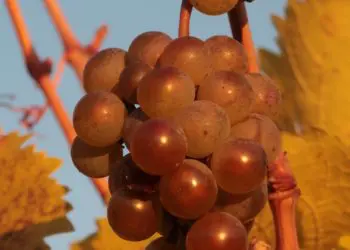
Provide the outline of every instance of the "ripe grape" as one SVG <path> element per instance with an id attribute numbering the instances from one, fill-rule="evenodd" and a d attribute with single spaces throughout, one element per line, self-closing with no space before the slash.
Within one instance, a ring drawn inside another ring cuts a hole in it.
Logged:
<path id="1" fill-rule="evenodd" d="M 73 125 L 76 132 L 79 137 L 88 144 L 97 147 L 103 147 L 111 145 L 120 139 L 124 121 L 124 116 L 127 114 L 123 103 L 117 96 L 112 93 L 103 91 L 98 91 L 87 94 L 81 98 L 74 109 L 73 118 Z"/>
<path id="2" fill-rule="evenodd" d="M 242 224 L 238 219 L 231 215 L 227 213 L 221 212 L 214 212 L 207 214 L 197 221 L 195 223 L 191 228 L 188 233 L 186 239 L 186 250 L 201 250 L 205 249 L 220 250 L 247 250 L 248 246 L 248 242 L 246 230 Z"/>
<path id="3" fill-rule="evenodd" d="M 193 82 L 187 75 L 176 68 L 172 67 L 166 67 L 159 69 L 154 69 L 153 71 L 143 78 L 139 85 L 137 92 L 137 100 L 144 112 L 151 118 L 162 118 L 169 117 L 178 112 L 182 108 L 194 102 L 195 96 L 195 87 Z"/>
<path id="4" fill-rule="evenodd" d="M 180 128 L 171 122 L 163 119 L 150 119 L 139 126 L 137 130 L 133 134 L 130 147 L 130 151 L 134 161 L 144 172 L 154 175 L 163 175 L 172 171 L 178 167 L 182 163 L 185 158 L 187 150 L 187 145 L 186 138 L 181 128 Z"/>
<path id="5" fill-rule="evenodd" d="M 133 134 L 139 126 L 140 125 L 145 121 L 149 119 L 149 117 L 143 112 L 141 108 L 138 108 L 129 114 L 129 116 L 125 118 L 125 120 L 122 132 L 122 137 L 127 147 L 130 149 L 129 146 L 130 148 L 131 139 Z"/>
<path id="6" fill-rule="evenodd" d="M 100 51 L 91 58 L 87 63 L 84 69 L 83 74 L 83 85 L 86 92 L 89 93 L 97 91 L 110 91 L 119 81 L 119 77 L 125 66 L 125 59 L 126 53 L 124 50 L 117 48 L 109 48 Z"/>
<path id="7" fill-rule="evenodd" d="M 213 152 L 211 160 L 211 168 L 218 184 L 224 191 L 234 194 L 241 194 L 250 192 L 258 188 L 261 184 L 266 176 L 267 170 L 266 155 L 262 147 L 257 143 L 255 141 L 243 139 L 230 139 L 221 145 Z"/>
<path id="8" fill-rule="evenodd" d="M 260 187 L 246 194 L 236 195 L 228 193 L 222 190 L 219 190 L 217 200 L 215 206 L 215 211 L 221 211 L 226 212 L 234 216 L 239 219 L 243 223 L 249 221 L 255 218 L 264 207 L 267 201 L 267 187 L 266 183 L 262 183 Z"/>
<path id="9" fill-rule="evenodd" d="M 108 176 L 109 172 L 109 166 L 122 158 L 122 149 L 121 144 L 117 143 L 113 145 L 105 147 L 97 147 L 91 146 L 87 144 L 78 137 L 76 137 L 72 144 L 71 151 L 71 155 L 72 161 L 75 166 L 78 170 L 80 172 L 86 176 L 93 178 L 99 178 Z"/>
<path id="10" fill-rule="evenodd" d="M 140 62 L 136 62 L 127 66 L 123 71 L 120 76 L 119 82 L 112 90 L 112 92 L 116 94 L 122 98 L 124 100 L 132 104 L 137 104 L 137 89 L 141 80 L 145 77 L 144 76 L 148 74 L 152 69 L 150 66 L 144 63 Z"/>
<path id="11" fill-rule="evenodd" d="M 110 172 L 108 181 L 109 187 L 110 192 L 113 193 L 117 190 L 121 188 L 128 189 L 132 191 L 137 192 L 151 193 L 156 191 L 156 186 L 159 181 L 159 176 L 154 176 L 147 174 L 140 169 L 134 162 L 130 154 L 129 154 L 119 161 L 116 161 L 115 164 L 110 165 Z"/>
<path id="12" fill-rule="evenodd" d="M 199 87 L 197 94 L 197 100 L 208 100 L 213 102 L 219 105 L 225 109 L 230 118 L 232 124 L 234 124 L 245 119 L 249 114 L 251 110 L 253 104 L 254 98 L 254 93 L 251 87 L 248 82 L 243 75 L 238 74 L 234 72 L 228 71 L 217 71 L 212 74 L 207 78 L 203 82 Z"/>
<path id="13" fill-rule="evenodd" d="M 208 61 L 204 52 L 204 42 L 199 39 L 194 37 L 187 37 L 181 37 L 174 40 L 167 46 L 162 54 L 159 59 L 159 67 L 165 67 L 172 66 L 177 68 L 186 73 L 194 81 L 195 85 L 199 85 L 207 75 L 209 71 L 210 67 Z"/>
<path id="14" fill-rule="evenodd" d="M 186 159 L 176 170 L 162 177 L 159 186 L 159 192 L 160 200 L 165 209 L 171 214 L 182 219 L 195 219 L 203 215 L 211 209 L 215 203 L 218 190 L 214 177 L 209 168 L 199 161 Z"/>
<path id="15" fill-rule="evenodd" d="M 153 241 L 147 246 L 146 246 L 145 250 L 179 250 L 176 248 L 176 244 L 173 244 L 169 242 L 163 237 L 159 238 L 158 238 Z"/>
<path id="16" fill-rule="evenodd" d="M 196 9 L 204 14 L 213 16 L 216 15 L 220 15 L 225 13 L 228 12 L 235 7 L 235 5 L 240 1 L 238 0 L 189 0 L 189 1 Z"/>
<path id="17" fill-rule="evenodd" d="M 155 66 L 160 56 L 163 52 L 165 48 L 172 40 L 167 34 L 161 32 L 155 31 L 151 31 L 140 34 L 136 37 L 132 42 L 129 47 L 127 55 L 127 63 L 140 61 L 150 66 L 151 68 Z"/>
<path id="18" fill-rule="evenodd" d="M 120 237 L 125 240 L 132 241 L 139 241 L 144 240 L 152 236 L 157 230 L 157 216 L 153 206 L 154 195 L 136 195 L 127 190 L 119 189 L 113 193 L 108 205 L 107 212 L 107 217 L 109 224 L 114 232 Z"/>
<path id="19" fill-rule="evenodd" d="M 205 100 L 199 100 L 201 101 L 196 101 L 192 104 L 179 111 L 172 119 L 183 128 L 188 142 L 188 151 L 187 156 L 194 158 L 203 158 L 209 156 L 214 150 L 220 144 L 229 136 L 230 130 L 230 121 L 229 117 L 223 108 L 213 102 Z"/>
<path id="20" fill-rule="evenodd" d="M 231 127 L 231 136 L 235 138 L 241 138 L 254 140 L 260 144 L 264 149 L 267 156 L 268 162 L 271 163 L 276 159 L 277 155 L 281 152 L 282 144 L 281 134 L 279 130 L 273 121 L 268 117 L 263 115 L 255 114 L 251 114 L 246 120 L 239 123 Z"/>
<path id="21" fill-rule="evenodd" d="M 258 73 L 247 73 L 246 77 L 253 89 L 255 94 L 255 101 L 252 112 L 262 114 L 268 116 L 272 119 L 276 118 L 279 113 L 282 100 L 281 93 L 277 85 L 273 81 L 272 79 L 265 75 Z"/>
<path id="22" fill-rule="evenodd" d="M 206 59 L 211 62 L 211 64 L 213 71 L 231 71 L 239 73 L 246 73 L 248 70 L 248 58 L 244 48 L 239 42 L 232 38 L 227 36 L 222 35 L 218 35 L 209 38 L 205 41 L 204 46 L 205 51 L 206 55 Z"/>

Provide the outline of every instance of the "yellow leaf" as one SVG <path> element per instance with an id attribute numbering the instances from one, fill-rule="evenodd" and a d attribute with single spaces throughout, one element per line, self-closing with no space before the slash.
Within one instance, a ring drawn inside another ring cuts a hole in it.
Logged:
<path id="1" fill-rule="evenodd" d="M 262 62 L 267 72 L 272 74 L 284 87 L 287 91 L 287 106 L 299 104 L 285 115 L 292 116 L 295 111 L 301 111 L 300 118 L 305 125 L 326 131 L 330 135 L 335 136 L 346 145 L 350 147 L 350 113 L 348 109 L 350 102 L 349 94 L 350 90 L 350 72 L 348 68 L 350 64 L 350 5 L 347 0 L 311 0 L 305 1 L 289 0 L 286 11 L 286 15 L 284 19 L 273 17 L 273 21 L 278 33 L 278 42 L 282 54 L 276 55 L 265 52 L 261 52 Z"/>
<path id="2" fill-rule="evenodd" d="M 350 236 L 343 236 L 339 239 L 338 246 L 341 249 L 347 250 L 350 250 Z"/>
<path id="3" fill-rule="evenodd" d="M 0 165 L 1 169 L 0 174 L 0 249 L 9 249 L 13 250 L 18 249 L 35 249 L 36 243 L 41 245 L 44 236 L 53 234 L 56 232 L 66 232 L 72 230 L 72 226 L 65 217 L 67 212 L 71 209 L 70 205 L 62 199 L 68 190 L 59 184 L 53 179 L 49 175 L 59 167 L 61 163 L 60 159 L 46 157 L 44 153 L 40 152 L 35 152 L 33 145 L 23 147 L 23 145 L 31 136 L 21 136 L 16 133 L 11 133 L 0 137 Z M 9 244 L 16 244 L 10 248 L 1 247 Z"/>
<path id="4" fill-rule="evenodd" d="M 138 242 L 131 242 L 124 240 L 120 238 L 113 232 L 108 223 L 107 219 L 98 219 L 97 222 L 98 231 L 94 234 L 90 236 L 86 239 L 82 241 L 72 244 L 71 250 L 144 250 L 149 243 L 155 239 L 160 237 L 160 234 L 155 234 L 150 238 L 146 240 Z"/>
<path id="5" fill-rule="evenodd" d="M 350 203 L 350 159 L 341 144 L 331 136 L 325 135 L 310 135 L 302 137 L 298 137 L 290 134 L 283 134 L 284 148 L 287 150 L 289 159 L 302 194 L 298 202 L 297 212 L 298 232 L 302 250 L 329 250 L 337 246 L 338 239 L 346 232 L 350 232 L 350 209 L 348 204 Z M 251 234 L 272 244 L 274 243 L 274 232 L 272 216 L 268 206 L 266 206 L 262 213 L 257 217 L 255 225 Z"/>

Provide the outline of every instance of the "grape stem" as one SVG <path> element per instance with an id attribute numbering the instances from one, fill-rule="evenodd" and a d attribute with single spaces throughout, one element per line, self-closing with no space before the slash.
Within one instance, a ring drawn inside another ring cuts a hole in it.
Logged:
<path id="1" fill-rule="evenodd" d="M 180 13 L 179 26 L 178 37 L 182 37 L 189 36 L 190 34 L 190 20 L 192 12 L 193 7 L 189 2 L 188 0 L 182 0 L 182 3 Z"/>
<path id="2" fill-rule="evenodd" d="M 245 49 L 248 56 L 248 60 L 249 72 L 254 73 L 259 73 L 259 68 L 257 56 L 249 25 L 247 13 L 244 1 L 240 1 L 232 10 L 228 12 L 228 16 L 231 29 L 233 37 L 238 41 L 241 42 Z"/>
<path id="3" fill-rule="evenodd" d="M 301 193 L 298 187 L 289 164 L 286 153 L 284 152 L 278 157 L 274 163 L 269 166 L 268 174 L 269 188 L 269 204 L 273 215 L 276 234 L 276 250 L 299 250 L 300 248 L 298 242 L 296 222 L 296 203 Z"/>
<path id="4" fill-rule="evenodd" d="M 50 58 L 43 60 L 40 59 L 34 48 L 28 31 L 18 3 L 16 0 L 6 0 L 5 3 L 11 18 L 19 42 L 21 47 L 25 63 L 29 74 L 43 93 L 47 101 L 47 106 L 51 109 L 65 136 L 69 144 L 71 144 L 76 136 L 76 134 L 66 111 L 63 105 L 62 101 L 57 93 L 55 78 L 51 78 L 52 62 Z M 91 179 L 91 180 L 105 203 L 106 203 L 110 196 L 107 183 L 105 178 L 98 179 Z"/>

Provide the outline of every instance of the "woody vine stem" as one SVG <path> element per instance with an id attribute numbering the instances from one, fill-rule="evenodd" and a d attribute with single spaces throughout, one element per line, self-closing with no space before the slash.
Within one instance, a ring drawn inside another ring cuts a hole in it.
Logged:
<path id="1" fill-rule="evenodd" d="M 273 215 L 276 235 L 276 243 L 275 241 L 276 250 L 299 250 L 295 216 L 296 214 L 296 204 L 300 195 L 300 191 L 294 177 L 287 158 L 287 155 L 284 151 L 276 160 L 275 162 L 268 167 L 269 204 Z M 228 17 L 233 37 L 242 44 L 245 49 L 248 56 L 248 60 L 249 72 L 254 73 L 259 72 L 258 60 L 249 25 L 247 13 L 244 1 L 242 0 L 228 13 Z M 183 0 L 181 6 L 178 37 L 190 36 L 190 20 L 193 7 L 188 0 Z M 251 250 L 261 250 L 266 248 L 257 244 L 258 240 L 252 240 L 250 247 Z"/>

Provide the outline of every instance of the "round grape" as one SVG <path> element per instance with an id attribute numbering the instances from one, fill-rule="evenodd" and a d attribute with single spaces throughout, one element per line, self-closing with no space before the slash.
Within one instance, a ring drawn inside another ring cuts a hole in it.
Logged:
<path id="1" fill-rule="evenodd" d="M 122 98 L 124 100 L 132 104 L 138 104 L 137 99 L 137 89 L 141 80 L 153 69 L 148 65 L 144 63 L 140 62 L 136 62 L 127 66 L 123 71 L 120 76 L 119 82 L 112 90 L 112 92 L 116 94 Z"/>
<path id="2" fill-rule="evenodd" d="M 253 107 L 252 112 L 262 114 L 274 119 L 278 116 L 281 108 L 281 104 L 282 100 L 281 93 L 278 87 L 273 81 L 272 79 L 265 75 L 258 73 L 246 73 L 246 78 L 252 87 L 255 94 L 255 101 Z"/>
<path id="3" fill-rule="evenodd" d="M 118 84 L 120 75 L 123 70 L 125 66 L 125 59 L 126 53 L 124 50 L 117 48 L 109 48 L 100 51 L 92 57 L 90 59 L 85 66 L 83 73 L 83 85 L 86 92 L 89 93 L 97 91 L 110 91 L 114 86 Z"/>
<path id="4" fill-rule="evenodd" d="M 273 121 L 269 117 L 257 114 L 251 114 L 246 120 L 239 123 L 231 127 L 231 136 L 235 138 L 239 138 L 255 140 L 257 142 L 263 147 L 267 156 L 268 163 L 272 163 L 276 158 L 278 154 L 282 151 L 282 143 L 281 134 L 279 130 Z"/>
<path id="5" fill-rule="evenodd" d="M 72 161 L 77 170 L 86 176 L 93 178 L 100 178 L 108 176 L 109 172 L 109 166 L 114 163 L 118 161 L 122 158 L 122 149 L 121 144 L 117 143 L 113 145 L 105 147 L 97 147 L 91 146 L 87 144 L 78 137 L 76 137 L 72 144 L 71 151 L 71 155 Z"/>
<path id="6" fill-rule="evenodd" d="M 181 128 L 180 128 L 171 122 L 163 119 L 150 119 L 139 126 L 137 130 L 133 134 L 130 147 L 130 151 L 134 161 L 144 172 L 154 175 L 163 175 L 174 170 L 182 163 L 185 158 L 187 150 L 187 145 L 186 138 Z"/>
<path id="7" fill-rule="evenodd" d="M 213 152 L 211 160 L 211 168 L 218 184 L 224 191 L 234 194 L 242 194 L 250 192 L 256 189 L 260 186 L 267 174 L 267 164 L 266 155 L 262 147 L 254 141 L 242 139 L 231 139 L 222 144 Z"/>
<path id="8" fill-rule="evenodd" d="M 108 205 L 107 212 L 107 217 L 109 224 L 114 232 L 122 239 L 130 241 L 142 241 L 152 236 L 157 230 L 157 216 L 153 206 L 153 201 L 154 197 L 149 195 L 136 195 L 128 191 L 120 189 L 113 193 Z"/>
<path id="9" fill-rule="evenodd" d="M 181 37 L 174 40 L 167 46 L 162 54 L 159 59 L 159 67 L 168 67 L 170 66 L 175 67 L 186 73 L 194 81 L 195 85 L 199 85 L 207 75 L 209 72 L 210 66 L 204 52 L 204 42 L 197 38 L 193 37 L 189 37 Z"/>
<path id="10" fill-rule="evenodd" d="M 164 207 L 170 214 L 183 219 L 195 219 L 202 216 L 212 208 L 215 203 L 218 190 L 214 177 L 209 168 L 199 161 L 186 159 L 176 170 L 162 177 L 160 181 L 159 188 L 160 201 Z"/>
<path id="11" fill-rule="evenodd" d="M 139 126 L 140 125 L 145 121 L 149 119 L 149 117 L 143 112 L 141 108 L 138 108 L 131 112 L 128 117 L 125 118 L 125 120 L 122 132 L 122 137 L 127 147 L 130 149 L 131 137 L 132 139 L 133 134 Z"/>
<path id="12" fill-rule="evenodd" d="M 205 249 L 226 250 L 248 250 L 248 243 L 247 234 L 245 229 L 241 222 L 236 218 L 228 213 L 220 212 L 214 212 L 206 215 L 197 221 L 195 223 L 191 228 L 188 233 L 186 239 L 186 250 L 201 250 Z"/>
<path id="13" fill-rule="evenodd" d="M 213 16 L 218 15 L 224 14 L 224 13 L 228 12 L 235 7 L 239 0 L 189 0 L 189 1 L 196 9 L 204 14 Z"/>
<path id="14" fill-rule="evenodd" d="M 211 65 L 213 71 L 231 71 L 239 73 L 246 73 L 248 70 L 248 57 L 243 46 L 236 40 L 230 37 L 222 35 L 217 35 L 210 38 L 206 40 L 204 44 L 204 48 L 206 56 L 206 60 L 210 61 Z"/>
<path id="15" fill-rule="evenodd" d="M 232 124 L 234 124 L 245 119 L 249 115 L 252 108 L 253 103 L 254 99 L 254 93 L 251 87 L 248 82 L 243 75 L 238 74 L 234 72 L 226 71 L 217 71 L 204 80 L 202 84 L 199 87 L 197 94 L 197 100 L 208 100 L 213 102 L 223 107 L 229 116 Z"/>
<path id="16" fill-rule="evenodd" d="M 110 192 L 113 193 L 117 190 L 122 188 L 127 189 L 131 191 L 142 193 L 152 193 L 156 191 L 157 187 L 156 187 L 159 181 L 159 177 L 150 175 L 144 172 L 136 165 L 132 159 L 130 154 L 129 154 L 119 161 L 116 161 L 115 164 L 110 165 L 108 183 Z"/>
<path id="17" fill-rule="evenodd" d="M 73 118 L 73 125 L 76 132 L 79 137 L 88 144 L 93 146 L 100 147 L 108 146 L 116 142 L 120 139 L 126 112 L 123 102 L 115 95 L 109 92 L 99 91 L 87 94 L 81 98 L 74 109 Z"/>
<path id="18" fill-rule="evenodd" d="M 129 63 L 136 62 L 140 61 L 150 66 L 151 68 L 155 66 L 160 56 L 163 52 L 165 48 L 172 40 L 167 34 L 161 32 L 155 31 L 150 31 L 141 34 L 136 37 L 132 42 L 129 47 L 127 55 L 127 62 Z"/>
<path id="19" fill-rule="evenodd" d="M 199 100 L 201 101 L 196 101 L 192 104 L 186 107 L 177 113 L 176 116 L 172 118 L 184 130 L 188 143 L 188 151 L 187 156 L 200 159 L 209 156 L 214 150 L 220 144 L 229 136 L 230 130 L 230 121 L 229 117 L 223 108 L 213 102 L 205 100 Z"/>
<path id="20" fill-rule="evenodd" d="M 195 98 L 195 86 L 191 79 L 185 74 L 176 68 L 172 67 L 167 67 L 159 69 L 155 69 L 146 76 L 142 80 L 137 91 L 137 99 L 143 111 L 151 118 L 164 118 L 172 116 L 180 110 L 193 102 Z"/>

